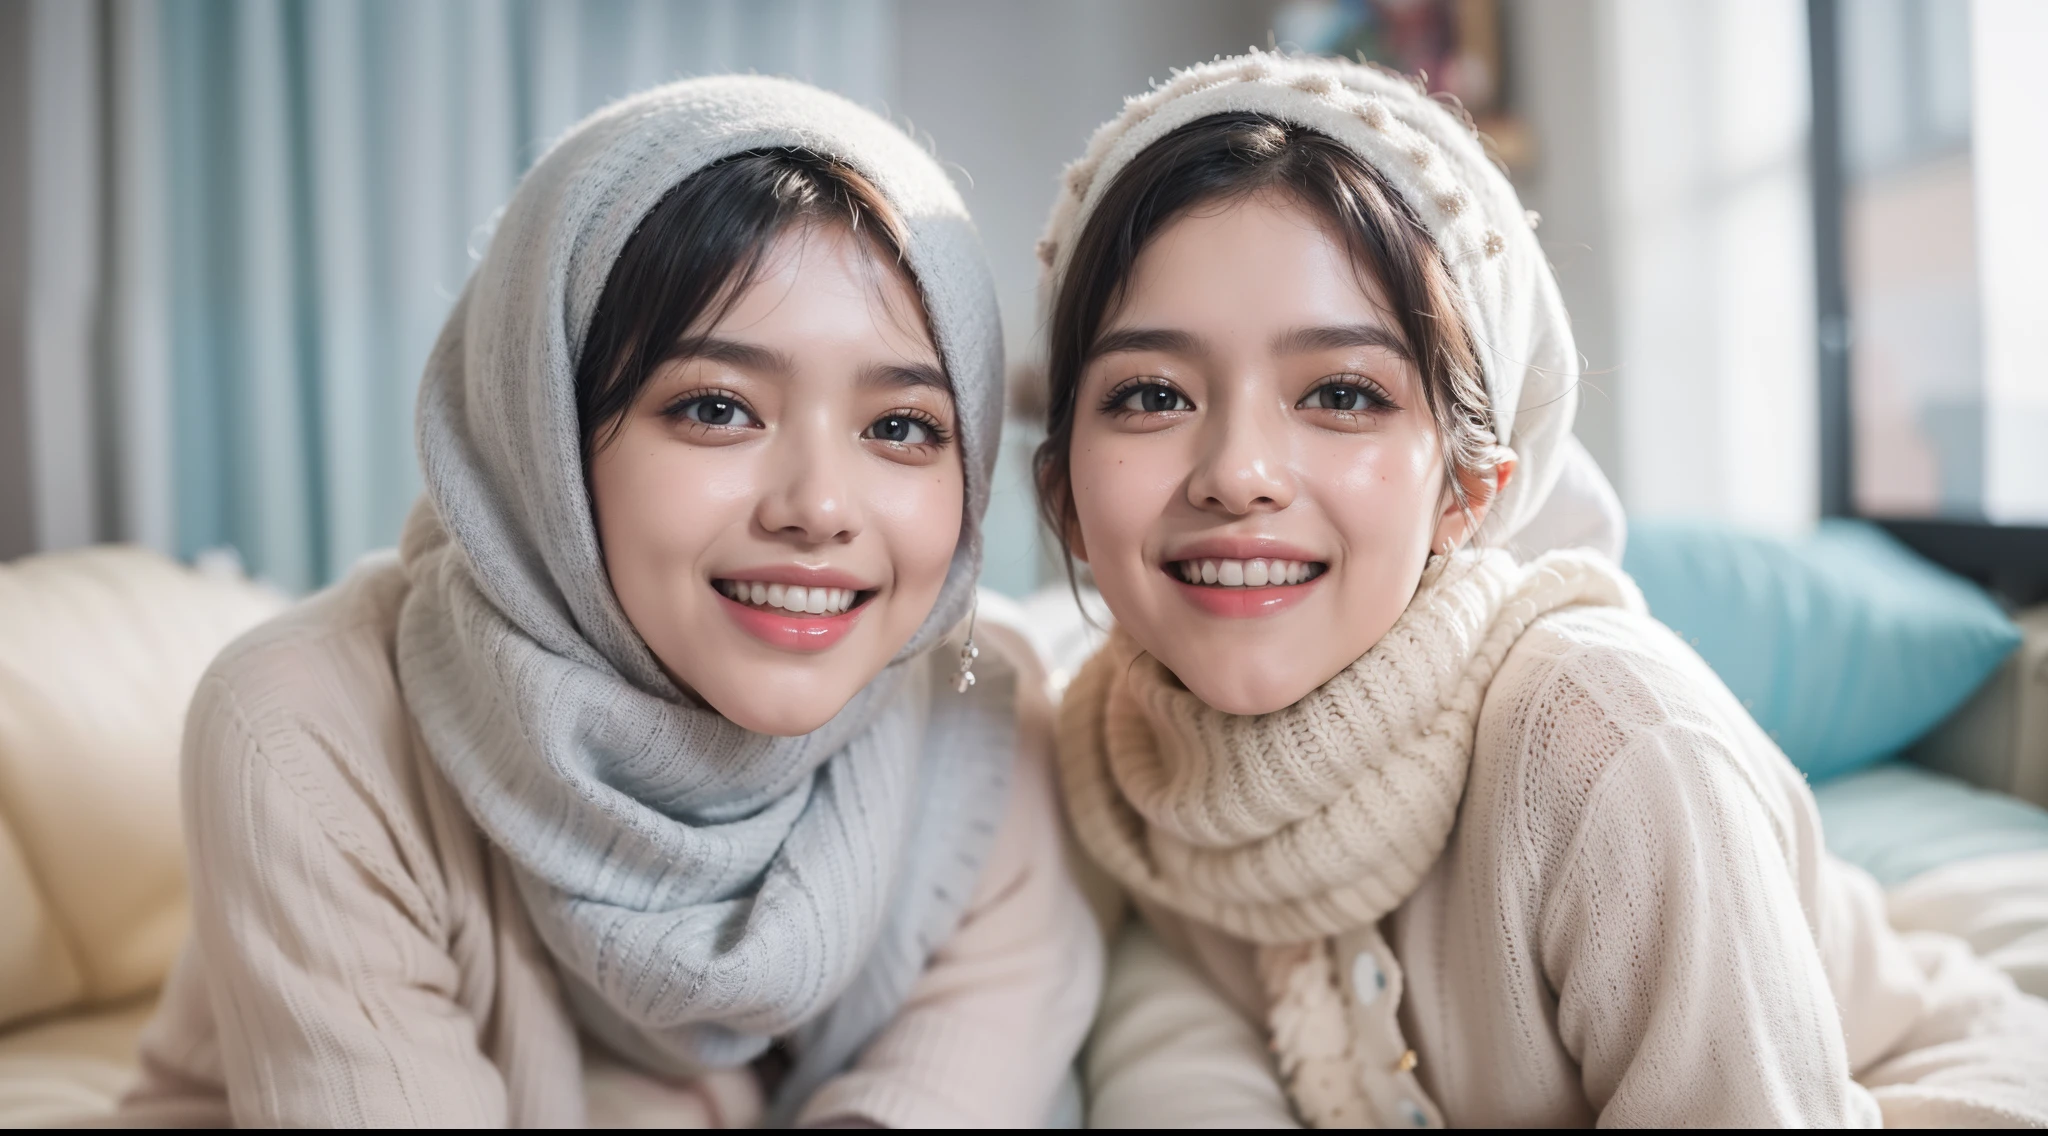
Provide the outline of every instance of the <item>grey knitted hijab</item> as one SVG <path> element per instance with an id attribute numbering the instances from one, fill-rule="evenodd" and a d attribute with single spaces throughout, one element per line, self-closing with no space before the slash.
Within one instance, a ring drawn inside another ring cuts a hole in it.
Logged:
<path id="1" fill-rule="evenodd" d="M 442 334 L 421 381 L 417 433 L 427 497 L 408 524 L 402 552 L 413 586 L 400 615 L 397 672 L 431 755 L 488 838 L 512 863 L 520 893 L 584 1026 L 630 1058 L 668 1074 L 743 1063 L 784 1038 L 797 1058 L 769 1117 L 783 1120 L 895 1013 L 929 955 L 956 924 L 1002 810 L 1014 740 L 1012 679 L 989 664 L 967 696 L 955 695 L 932 648 L 969 613 L 1001 414 L 1000 330 L 990 276 L 961 200 L 935 161 L 887 122 L 838 97 L 792 82 L 755 76 L 677 82 L 612 105 L 573 129 L 524 177 Z M 967 489 L 958 550 L 935 608 L 903 653 L 818 732 L 790 739 L 753 734 L 679 694 L 623 614 L 607 581 L 584 483 L 573 381 L 579 351 L 612 265 L 643 216 L 680 181 L 721 158 L 767 147 L 802 147 L 857 167 L 903 216 L 907 255 L 955 391 Z"/>

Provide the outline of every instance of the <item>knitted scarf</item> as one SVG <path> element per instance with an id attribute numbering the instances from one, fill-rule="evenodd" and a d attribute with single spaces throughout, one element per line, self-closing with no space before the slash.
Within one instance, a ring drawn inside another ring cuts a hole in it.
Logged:
<path id="1" fill-rule="evenodd" d="M 1259 971 L 1274 1003 L 1269 1021 L 1277 1057 L 1298 1107 L 1312 1124 L 1334 1119 L 1325 1065 L 1342 1052 L 1345 1015 L 1326 940 L 1371 927 L 1413 893 L 1446 845 L 1464 789 L 1480 709 L 1492 678 L 1510 649 L 1536 619 L 1568 606 L 1633 604 L 1634 588 L 1613 564 L 1591 552 L 1553 552 L 1526 566 L 1500 550 L 1431 558 L 1410 606 L 1384 637 L 1356 662 L 1292 706 L 1263 716 L 1236 716 L 1209 708 L 1119 629 L 1064 694 L 1060 723 L 1061 775 L 1069 812 L 1081 842 L 1100 865 L 1135 895 L 1260 945 Z"/>
<path id="2" fill-rule="evenodd" d="M 819 1083 L 843 1067 L 897 1011 L 932 951 L 956 925 L 1002 812 L 1014 740 L 1014 679 L 992 658 L 965 696 L 952 693 L 946 664 L 930 653 L 969 612 L 1001 411 L 1000 336 L 991 281 L 960 200 L 936 162 L 890 124 L 840 98 L 782 79 L 730 77 L 669 84 L 600 111 L 561 140 L 523 180 L 451 317 L 421 379 L 417 432 L 427 496 L 408 524 L 402 551 L 412 586 L 399 620 L 396 664 L 405 697 L 432 757 L 485 835 L 511 862 L 520 894 L 584 1028 L 654 1072 L 676 1074 L 745 1063 L 783 1039 L 796 1059 L 771 1108 L 769 1123 L 785 1123 Z M 788 738 L 752 734 L 677 691 L 622 612 L 608 584 L 583 475 L 573 380 L 577 355 L 611 266 L 642 217 L 678 182 L 722 157 L 771 146 L 804 147 L 858 167 L 905 218 L 906 254 L 954 388 L 968 490 L 958 549 L 935 609 L 901 655 L 816 733 Z"/>

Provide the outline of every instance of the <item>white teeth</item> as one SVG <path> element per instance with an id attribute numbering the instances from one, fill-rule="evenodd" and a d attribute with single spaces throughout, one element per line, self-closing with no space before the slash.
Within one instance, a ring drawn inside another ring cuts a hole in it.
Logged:
<path id="1" fill-rule="evenodd" d="M 1233 560 L 1226 559 L 1181 560 L 1171 565 L 1174 574 L 1187 583 L 1228 587 L 1265 587 L 1301 584 L 1317 572 L 1313 563 L 1272 559 Z"/>
<path id="2" fill-rule="evenodd" d="M 826 615 L 843 613 L 852 607 L 859 594 L 856 590 L 829 588 L 808 588 L 799 586 L 742 581 L 718 580 L 715 585 L 721 593 L 737 602 L 779 609 L 795 614 Z"/>

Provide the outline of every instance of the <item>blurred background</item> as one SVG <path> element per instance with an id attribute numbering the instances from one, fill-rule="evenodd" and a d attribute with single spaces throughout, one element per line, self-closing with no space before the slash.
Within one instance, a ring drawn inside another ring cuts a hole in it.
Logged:
<path id="1" fill-rule="evenodd" d="M 565 127 L 611 99 L 675 77 L 735 70 L 794 75 L 855 97 L 917 133 L 955 172 L 995 264 L 1011 359 L 1026 382 L 1038 348 L 1035 243 L 1062 167 L 1124 99 L 1179 66 L 1257 45 L 1365 56 L 1414 73 L 1471 108 L 1541 224 L 1587 363 L 1578 431 L 1637 517 L 1705 516 L 1790 535 L 1829 515 L 1873 516 L 1920 550 L 2025 602 L 2048 586 L 2048 139 L 2048 4 L 2033 0 L 402 0 L 0 0 L 0 558 L 106 541 L 138 542 L 188 559 L 230 556 L 288 592 L 320 587 L 366 551 L 390 544 L 419 484 L 411 437 L 412 392 L 429 346 L 519 175 Z M 1035 427 L 1022 415 L 1010 427 L 990 530 L 987 583 L 1016 596 L 1059 577 L 1038 531 L 1024 467 Z"/>

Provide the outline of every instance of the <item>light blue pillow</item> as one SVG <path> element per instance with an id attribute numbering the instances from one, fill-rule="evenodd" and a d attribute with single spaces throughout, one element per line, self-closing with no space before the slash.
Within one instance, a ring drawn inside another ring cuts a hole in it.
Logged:
<path id="1" fill-rule="evenodd" d="M 1828 850 L 1870 872 L 1885 888 L 1893 887 L 1924 872 L 1956 861 L 2048 848 L 2048 811 L 2006 794 L 1978 788 L 1903 760 L 1879 764 L 1831 780 L 1813 789 Z"/>
<path id="2" fill-rule="evenodd" d="M 1791 542 L 1719 524 L 1631 520 L 1624 565 L 1643 590 L 1652 614 L 1692 644 L 1799 768 L 1814 780 L 1842 773 L 1896 753 L 1930 729 L 1972 694 L 2020 643 L 2019 629 L 1981 589 L 1916 555 L 1873 524 L 1853 521 L 1825 521 L 1807 538 Z"/>

